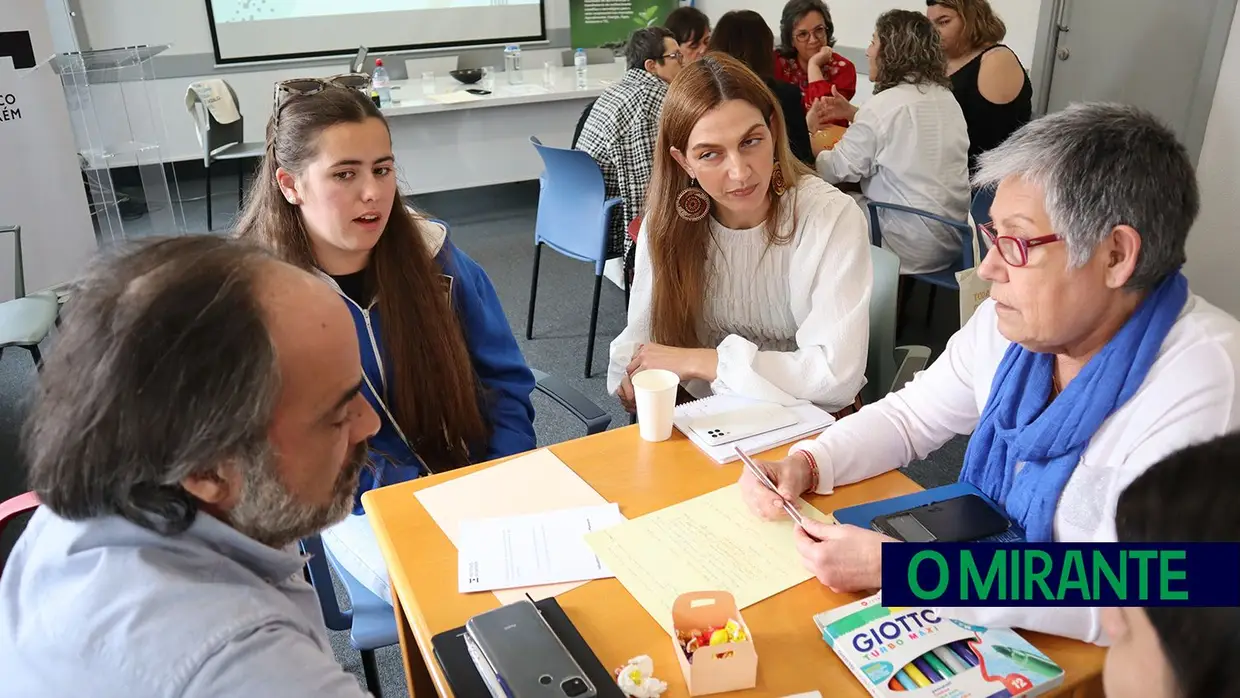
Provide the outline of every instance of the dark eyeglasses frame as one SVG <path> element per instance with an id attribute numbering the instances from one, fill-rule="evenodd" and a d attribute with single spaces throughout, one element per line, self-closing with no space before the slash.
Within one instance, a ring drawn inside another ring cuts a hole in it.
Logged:
<path id="1" fill-rule="evenodd" d="M 683 58 L 684 54 L 680 51 L 678 51 L 668 54 L 664 54 L 660 57 L 663 59 L 673 59 L 683 63 Z"/>
<path id="2" fill-rule="evenodd" d="M 982 223 L 977 226 L 986 236 L 991 248 L 998 248 L 1000 256 L 1008 265 L 1015 267 L 1022 267 L 1028 264 L 1028 252 L 1032 248 L 1065 240 L 1062 236 L 1055 234 L 1028 239 L 999 235 L 996 230 L 993 222 Z M 1004 252 L 1004 248 L 999 244 L 1001 240 L 1010 241 L 1017 246 L 1020 253 L 1020 260 L 1010 260 Z"/>
<path id="3" fill-rule="evenodd" d="M 312 77 L 288 79 L 276 82 L 274 86 L 273 95 L 272 116 L 273 126 L 278 125 L 279 112 L 291 97 L 313 95 L 332 88 L 363 90 L 371 85 L 371 76 L 363 73 L 347 73 L 323 78 Z"/>

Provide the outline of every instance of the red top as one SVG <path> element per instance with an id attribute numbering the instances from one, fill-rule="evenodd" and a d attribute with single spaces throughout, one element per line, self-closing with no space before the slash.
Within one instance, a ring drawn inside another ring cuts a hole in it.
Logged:
<path id="1" fill-rule="evenodd" d="M 833 54 L 831 58 L 824 67 L 825 79 L 809 83 L 807 72 L 801 68 L 796 58 L 787 58 L 777 53 L 775 57 L 775 79 L 792 84 L 800 88 L 803 96 L 803 106 L 807 112 L 817 98 L 831 95 L 833 85 L 843 97 L 851 101 L 855 94 L 857 83 L 857 74 L 855 65 L 847 58 L 837 53 Z M 848 126 L 848 121 L 834 122 L 842 126 Z"/>

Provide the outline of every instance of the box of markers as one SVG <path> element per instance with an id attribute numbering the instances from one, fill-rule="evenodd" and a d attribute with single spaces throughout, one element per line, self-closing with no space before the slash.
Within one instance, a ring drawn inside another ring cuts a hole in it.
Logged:
<path id="1" fill-rule="evenodd" d="M 1008 696 L 1038 696 L 1063 684 L 1063 670 L 1011 629 L 988 628 L 939 617 L 933 610 L 924 608 L 883 608 L 880 593 L 862 600 L 814 616 L 814 621 L 825 640 L 871 695 L 881 698 L 1000 698 Z"/>

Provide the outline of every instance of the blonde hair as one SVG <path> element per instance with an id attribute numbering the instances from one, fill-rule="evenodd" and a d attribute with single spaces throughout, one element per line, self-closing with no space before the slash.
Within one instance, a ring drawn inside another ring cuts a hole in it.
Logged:
<path id="1" fill-rule="evenodd" d="M 987 0 L 935 0 L 926 4 L 940 6 L 958 13 L 964 25 L 964 38 L 969 50 L 972 50 L 1001 42 L 1006 37 L 1006 26 L 993 9 Z"/>
<path id="2" fill-rule="evenodd" d="M 690 133 L 703 116 L 728 100 L 742 100 L 756 107 L 763 116 L 772 135 L 776 162 L 790 191 L 782 197 L 771 193 L 771 208 L 764 228 L 767 245 L 789 244 L 792 234 L 781 234 L 778 227 L 785 206 L 795 205 L 795 186 L 803 176 L 814 176 L 812 171 L 790 154 L 784 117 L 775 96 L 759 76 L 738 59 L 715 50 L 683 68 L 669 88 L 662 107 L 651 181 L 648 188 L 646 233 L 648 237 L 653 271 L 652 316 L 652 338 L 658 343 L 679 347 L 700 347 L 702 341 L 698 334 L 704 300 L 709 286 L 707 259 L 711 236 L 708 218 L 689 222 L 676 213 L 676 198 L 692 181 L 671 154 L 671 148 L 686 152 Z"/>

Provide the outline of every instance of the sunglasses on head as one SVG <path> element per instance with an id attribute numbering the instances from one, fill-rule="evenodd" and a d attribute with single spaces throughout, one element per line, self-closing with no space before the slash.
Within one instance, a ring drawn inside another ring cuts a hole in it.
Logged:
<path id="1" fill-rule="evenodd" d="M 279 111 L 291 97 L 314 95 L 333 88 L 345 89 L 364 90 L 371 85 L 371 76 L 363 73 L 349 73 L 323 78 L 295 78 L 276 82 L 274 87 L 273 100 L 273 122 L 278 123 Z"/>

